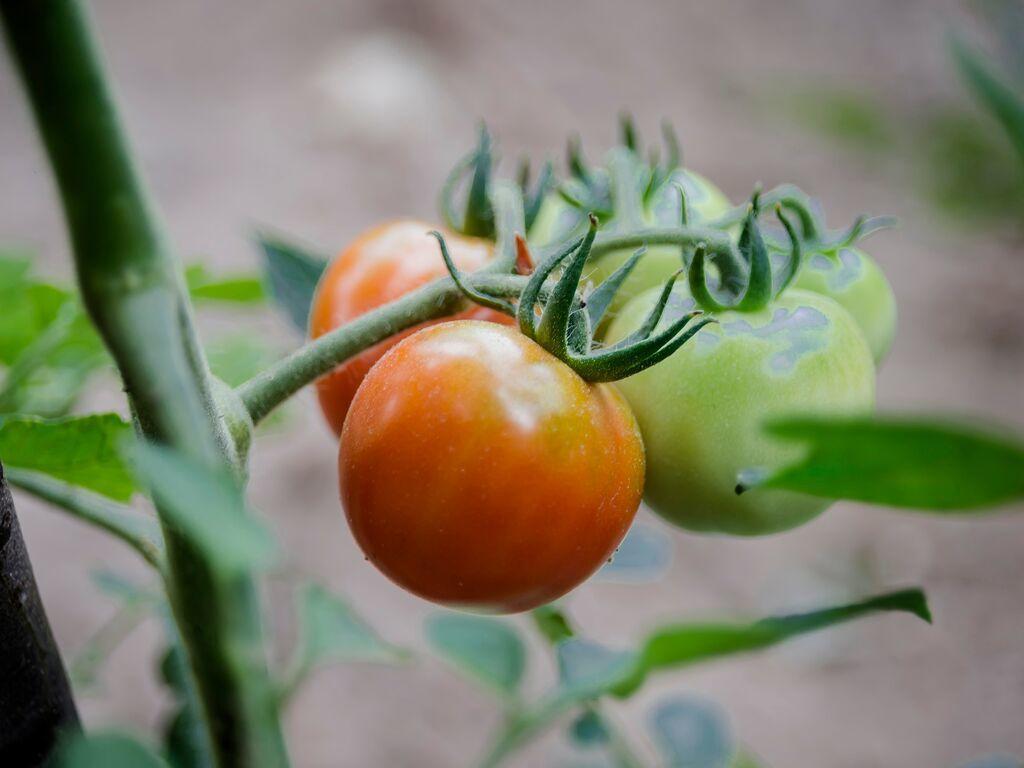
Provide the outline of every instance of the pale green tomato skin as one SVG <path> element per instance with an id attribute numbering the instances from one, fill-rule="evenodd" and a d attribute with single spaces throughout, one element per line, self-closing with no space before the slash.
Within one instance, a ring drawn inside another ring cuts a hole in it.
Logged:
<path id="1" fill-rule="evenodd" d="M 782 490 L 754 490 L 739 496 L 734 492 L 739 471 L 749 469 L 774 470 L 800 459 L 802 448 L 764 435 L 761 424 L 776 417 L 813 414 L 835 416 L 869 413 L 874 405 L 875 369 L 869 349 L 853 318 L 833 300 L 816 294 L 792 288 L 765 309 L 749 313 L 724 312 L 666 360 L 618 384 L 637 416 L 647 452 L 646 502 L 659 516 L 689 530 L 750 536 L 784 531 L 812 519 L 827 507 L 830 501 Z M 656 301 L 656 288 L 630 301 L 609 328 L 608 343 L 614 343 L 635 329 Z M 663 324 L 694 308 L 694 301 L 684 286 L 673 293 Z"/>
<path id="2" fill-rule="evenodd" d="M 867 341 L 876 365 L 880 365 L 890 351 L 897 325 L 897 311 L 894 293 L 882 270 L 870 256 L 857 248 L 845 248 L 833 257 L 817 253 L 805 261 L 792 286 L 830 297 L 846 309 L 858 324 Z"/>
<path id="3" fill-rule="evenodd" d="M 660 286 L 683 265 L 681 247 L 662 246 L 650 248 L 621 287 L 608 310 L 608 316 L 613 317 L 629 299 L 654 286 Z M 699 225 L 719 217 L 731 209 L 730 201 L 713 183 L 693 171 L 683 170 L 674 174 L 673 181 L 681 184 L 686 191 L 690 224 Z M 583 220 L 583 213 L 553 194 L 544 203 L 530 232 L 531 243 L 542 247 L 566 239 Z M 670 227 L 680 225 L 680 213 L 678 193 L 673 185 L 666 184 L 652 202 L 644 217 L 644 226 Z M 606 254 L 586 267 L 582 281 L 595 286 L 608 277 L 633 253 L 631 249 Z M 613 228 L 616 221 L 612 220 L 606 225 Z"/>
<path id="4" fill-rule="evenodd" d="M 544 198 L 540 209 L 528 233 L 529 243 L 533 246 L 542 248 L 562 241 L 568 238 L 578 227 L 582 227 L 584 213 L 568 203 L 557 193 L 550 193 Z"/>

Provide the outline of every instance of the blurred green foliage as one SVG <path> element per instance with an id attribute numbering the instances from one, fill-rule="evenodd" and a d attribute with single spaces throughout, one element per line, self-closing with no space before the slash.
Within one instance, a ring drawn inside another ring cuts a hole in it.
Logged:
<path id="1" fill-rule="evenodd" d="M 907 109 L 907 105 L 889 106 L 875 93 L 844 88 L 835 90 L 822 85 L 796 89 L 777 102 L 788 117 L 811 131 L 879 166 L 899 161 L 897 167 L 906 168 L 908 185 L 952 223 L 970 226 L 984 226 L 1000 221 L 1015 225 L 1024 217 L 1024 167 L 1005 133 L 994 120 L 964 104 L 933 104 Z"/>
<path id="2" fill-rule="evenodd" d="M 0 249 L 0 305 L 3 309 L 3 320 L 0 324 L 0 414 L 19 414 L 53 418 L 65 415 L 72 410 L 94 375 L 110 367 L 110 358 L 75 293 L 65 286 L 34 274 L 31 254 L 10 249 Z M 204 266 L 196 264 L 185 270 L 191 297 L 200 305 L 261 305 L 267 297 L 259 274 L 214 275 Z M 237 334 L 213 342 L 209 351 L 212 371 L 229 384 L 236 385 L 263 369 L 280 355 L 264 341 L 250 334 Z"/>
<path id="3" fill-rule="evenodd" d="M 811 86 L 785 95 L 782 102 L 789 114 L 802 125 L 849 148 L 869 152 L 890 151 L 896 141 L 896 132 L 883 105 L 869 94 L 857 91 L 819 86 Z"/>
<path id="4" fill-rule="evenodd" d="M 973 103 L 967 100 L 925 101 L 889 101 L 879 93 L 853 87 L 809 83 L 784 90 L 780 98 L 772 100 L 772 109 L 845 149 L 860 154 L 863 158 L 907 167 L 910 186 L 950 222 L 971 226 L 987 226 L 1000 221 L 1016 227 L 1024 220 L 1024 6 L 1021 0 L 980 0 L 970 5 L 995 50 L 991 55 L 978 46 L 966 44 L 959 34 L 950 36 L 949 54 Z"/>

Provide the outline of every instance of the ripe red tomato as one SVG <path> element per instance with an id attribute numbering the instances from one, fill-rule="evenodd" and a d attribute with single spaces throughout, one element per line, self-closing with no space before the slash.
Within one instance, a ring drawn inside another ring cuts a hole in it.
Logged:
<path id="1" fill-rule="evenodd" d="M 447 273 L 436 240 L 428 234 L 435 226 L 415 220 L 401 220 L 380 225 L 363 233 L 333 260 L 320 279 L 310 312 L 310 338 L 316 338 Z M 369 370 L 383 354 L 400 340 L 427 324 L 422 324 L 392 337 L 351 358 L 317 381 L 318 396 L 324 416 L 335 433 L 339 435 L 354 394 Z M 486 241 L 443 232 L 455 265 L 465 271 L 474 271 L 491 259 L 491 244 Z M 508 324 L 515 323 L 512 318 L 491 309 L 474 306 L 456 316 Z"/>
<path id="2" fill-rule="evenodd" d="M 341 499 L 352 531 L 367 558 L 395 583 L 426 599 L 454 607 L 503 613 L 522 611 L 553 601 L 585 580 L 612 554 L 632 522 L 643 492 L 644 454 L 638 428 L 631 412 L 613 385 L 591 385 L 517 330 L 478 321 L 448 322 L 419 331 L 390 350 L 367 375 L 354 400 L 341 437 L 339 459 Z"/>

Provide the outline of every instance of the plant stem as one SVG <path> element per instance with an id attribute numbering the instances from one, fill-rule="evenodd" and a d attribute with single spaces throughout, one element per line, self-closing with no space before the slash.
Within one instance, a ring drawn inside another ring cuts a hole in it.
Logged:
<path id="1" fill-rule="evenodd" d="M 158 525 L 151 519 L 142 516 L 130 508 L 112 502 L 101 496 L 74 485 L 60 481 L 41 473 L 12 467 L 7 467 L 7 479 L 11 485 L 22 489 L 68 512 L 73 516 L 109 532 L 132 547 L 149 563 L 162 573 L 164 564 L 162 537 Z"/>
<path id="2" fill-rule="evenodd" d="M 255 425 L 267 416 L 272 410 L 305 386 L 356 354 L 402 330 L 423 322 L 453 313 L 464 299 L 450 278 L 443 278 L 414 291 L 399 299 L 370 312 L 310 342 L 240 386 L 237 390 Z M 465 281 L 474 287 L 496 296 L 516 296 L 526 284 L 528 277 L 478 272 L 464 276 Z"/>
<path id="3" fill-rule="evenodd" d="M 0 13 L 56 177 L 70 234 L 83 301 L 119 368 L 142 435 L 210 465 L 227 464 L 231 441 L 211 399 L 208 369 L 196 339 L 183 277 L 146 197 L 121 134 L 115 108 L 81 8 L 74 0 L 0 0 Z M 222 578 L 181 530 L 167 524 L 161 513 L 167 550 L 169 598 L 197 684 L 218 767 L 274 768 L 288 764 L 274 694 L 268 675 L 256 589 L 251 573 Z"/>
<path id="4" fill-rule="evenodd" d="M 734 294 L 741 293 L 746 283 L 746 268 L 737 255 L 731 239 L 725 231 L 710 227 L 681 226 L 669 228 L 646 228 L 625 232 L 599 233 L 591 251 L 591 259 L 597 259 L 610 252 L 647 246 L 677 245 L 694 247 L 701 243 L 705 244 L 708 253 L 719 268 L 723 287 Z"/>
<path id="5" fill-rule="evenodd" d="M 590 257 L 596 259 L 610 252 L 643 246 L 675 245 L 686 246 L 695 246 L 700 243 L 705 243 L 709 252 L 719 255 L 734 256 L 731 238 L 724 232 L 714 228 L 685 226 L 666 228 L 642 228 L 625 232 L 607 233 L 599 233 L 594 243 Z"/>
<path id="6" fill-rule="evenodd" d="M 122 603 L 114 614 L 106 621 L 88 638 L 70 664 L 70 674 L 77 687 L 89 687 L 93 685 L 101 667 L 110 657 L 121 643 L 147 618 L 153 613 L 153 607 L 144 599 L 130 599 Z"/>
<path id="7" fill-rule="evenodd" d="M 617 768 L 641 768 L 644 763 L 636 754 L 628 740 L 604 709 L 599 700 L 586 701 L 581 704 L 556 693 L 546 697 L 534 707 L 519 713 L 507 722 L 497 736 L 481 765 L 485 768 L 491 768 L 500 764 L 506 757 L 519 748 L 559 716 L 574 708 L 593 714 L 609 736 L 608 748 Z M 545 606 L 533 611 L 531 615 L 535 628 L 553 650 L 563 640 L 573 637 L 575 631 L 569 618 L 563 609 L 553 606 Z"/>
<path id="8" fill-rule="evenodd" d="M 643 763 L 635 753 L 631 745 L 614 720 L 600 701 L 594 701 L 583 706 L 582 709 L 591 713 L 596 717 L 608 735 L 608 750 L 618 768 L 643 768 Z"/>

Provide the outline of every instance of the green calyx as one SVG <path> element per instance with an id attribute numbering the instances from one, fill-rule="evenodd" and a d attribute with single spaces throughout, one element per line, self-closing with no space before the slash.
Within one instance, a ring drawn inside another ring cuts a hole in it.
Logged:
<path id="1" fill-rule="evenodd" d="M 454 166 L 442 188 L 440 199 L 440 211 L 445 224 L 449 229 L 467 236 L 494 239 L 496 234 L 495 212 L 492 206 L 491 193 L 493 171 L 498 161 L 490 135 L 485 124 L 480 125 L 477 146 Z M 539 211 L 544 198 L 553 185 L 553 166 L 547 161 L 542 167 L 535 184 L 531 187 L 531 174 L 529 162 L 525 159 L 520 165 L 517 177 L 523 200 L 523 209 L 527 227 L 531 226 Z M 469 182 L 464 201 L 460 207 L 456 200 L 468 176 Z"/>
<path id="2" fill-rule="evenodd" d="M 773 271 L 768 249 L 758 223 L 761 193 L 758 189 L 753 195 L 747 210 L 738 243 L 739 254 L 746 267 L 746 279 L 742 292 L 730 302 L 720 300 L 710 288 L 706 271 L 707 249 L 703 243 L 697 246 L 688 268 L 688 281 L 692 296 L 701 308 L 709 312 L 721 312 L 728 311 L 751 312 L 763 309 L 790 284 L 800 269 L 803 252 L 801 240 L 789 219 L 783 212 L 781 203 L 775 205 L 776 215 L 789 236 L 789 258 L 776 276 Z"/>
<path id="3" fill-rule="evenodd" d="M 858 216 L 850 226 L 841 230 L 828 230 L 823 220 L 815 211 L 817 207 L 807 194 L 793 184 L 782 184 L 760 196 L 762 210 L 767 207 L 781 208 L 795 215 L 800 225 L 800 239 L 804 255 L 822 254 L 828 256 L 833 256 L 843 249 L 850 247 L 878 231 L 893 227 L 898 223 L 896 218 L 889 216 Z M 725 228 L 745 220 L 748 208 L 743 205 L 733 209 L 715 221 L 709 222 L 709 226 L 716 228 Z M 764 232 L 763 237 L 770 251 L 786 251 L 789 245 L 780 238 L 781 233 Z"/>
<path id="4" fill-rule="evenodd" d="M 647 249 L 640 248 L 623 265 L 584 298 L 579 291 L 585 263 L 591 252 L 598 227 L 598 218 L 591 213 L 587 233 L 542 261 L 536 268 L 519 296 L 518 305 L 479 290 L 453 263 L 442 236 L 435 232 L 446 265 L 453 280 L 466 297 L 474 302 L 515 316 L 523 334 L 535 341 L 585 379 L 592 382 L 613 381 L 633 375 L 666 358 L 712 320 L 699 311 L 687 313 L 660 330 L 659 324 L 676 280 L 683 270 L 676 273 L 665 283 L 658 302 L 638 330 L 615 345 L 604 347 L 596 346 L 593 335 L 616 293 Z"/>
<path id="5" fill-rule="evenodd" d="M 584 212 L 591 212 L 608 221 L 617 229 L 634 228 L 647 218 L 648 209 L 660 190 L 672 180 L 674 172 L 682 168 L 682 155 L 679 142 L 673 126 L 667 120 L 662 123 L 664 156 L 658 148 L 649 149 L 646 158 L 633 117 L 624 113 L 620 118 L 620 145 L 612 150 L 606 167 L 592 167 L 585 161 L 578 137 L 570 138 L 567 153 L 567 166 L 570 178 L 559 186 L 558 192 L 566 202 Z"/>
<path id="6" fill-rule="evenodd" d="M 896 226 L 898 222 L 895 217 L 887 216 L 881 216 L 869 217 L 861 214 L 847 229 L 831 232 L 822 228 L 822 233 L 817 240 L 811 240 L 805 243 L 808 250 L 813 253 L 820 253 L 833 256 L 845 248 L 851 247 L 876 232 Z"/>
<path id="7" fill-rule="evenodd" d="M 517 314 L 520 330 L 565 363 L 583 378 L 590 381 L 613 381 L 633 375 L 665 358 L 691 338 L 711 320 L 698 311 L 686 314 L 662 330 L 657 329 L 678 273 L 666 282 L 659 301 L 638 331 L 611 347 L 595 347 L 593 333 L 603 317 L 615 293 L 643 255 L 644 249 L 638 251 L 585 299 L 578 292 L 585 263 L 590 254 L 598 228 L 598 219 L 591 213 L 586 235 L 547 259 L 538 266 L 520 297 Z M 561 272 L 538 317 L 538 298 L 546 280 L 560 267 Z"/>

